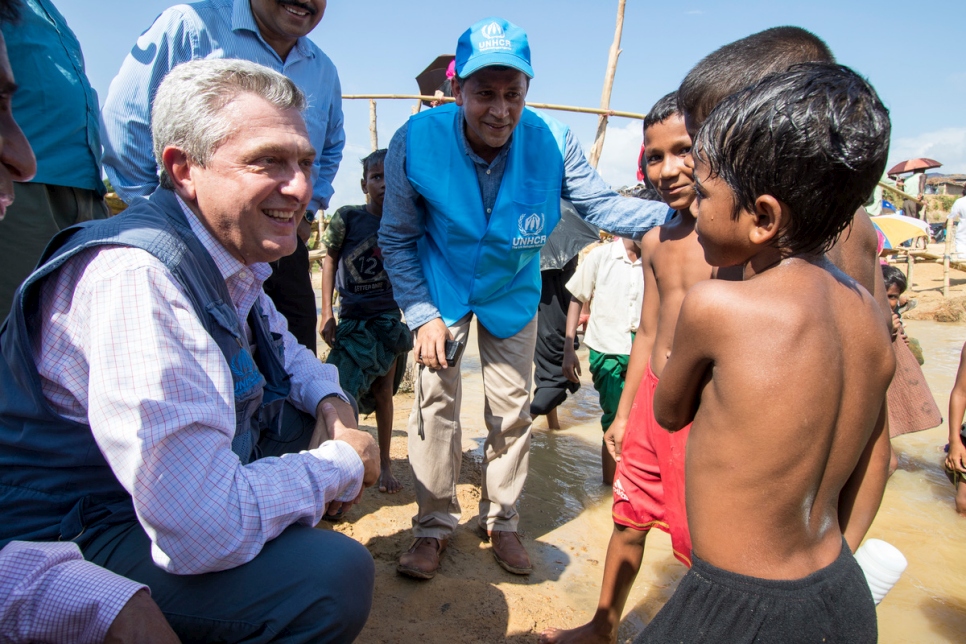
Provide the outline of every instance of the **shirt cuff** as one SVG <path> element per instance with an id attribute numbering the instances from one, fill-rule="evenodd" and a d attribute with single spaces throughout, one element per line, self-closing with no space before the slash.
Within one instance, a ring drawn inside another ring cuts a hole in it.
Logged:
<path id="1" fill-rule="evenodd" d="M 323 461 L 334 463 L 339 475 L 336 494 L 334 501 L 345 502 L 354 500 L 361 493 L 364 474 L 364 467 L 361 459 L 355 450 L 346 442 L 334 440 L 324 442 L 320 447 L 308 452 Z"/>
<path id="2" fill-rule="evenodd" d="M 48 601 L 56 600 L 47 604 L 52 614 L 56 614 L 58 610 L 63 610 L 65 615 L 76 611 L 78 601 L 97 607 L 96 614 L 92 619 L 89 632 L 93 642 L 102 642 L 105 638 L 108 630 L 123 608 L 134 595 L 142 589 L 150 591 L 149 587 L 133 581 L 86 561 L 78 561 L 67 564 L 82 570 L 83 574 L 78 574 L 72 581 L 73 589 L 69 591 L 68 584 L 63 585 L 64 594 L 57 597 L 48 597 Z"/>
<path id="3" fill-rule="evenodd" d="M 333 395 L 337 396 L 345 402 L 351 404 L 347 396 L 337 382 L 320 379 L 316 379 L 303 385 L 303 405 L 308 413 L 315 414 L 319 404 L 323 398 Z"/>
<path id="4" fill-rule="evenodd" d="M 415 304 L 409 307 L 405 311 L 405 321 L 411 330 L 415 330 L 430 321 L 437 318 L 442 318 L 438 308 L 429 302 Z"/>

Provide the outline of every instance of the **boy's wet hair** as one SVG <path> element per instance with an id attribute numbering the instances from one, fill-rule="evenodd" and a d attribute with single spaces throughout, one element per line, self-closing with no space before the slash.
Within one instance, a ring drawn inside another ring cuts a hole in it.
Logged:
<path id="1" fill-rule="evenodd" d="M 374 151 L 364 158 L 361 161 L 363 168 L 363 180 L 368 180 L 368 173 L 371 167 L 379 163 L 384 163 L 384 160 L 387 154 L 387 148 L 383 148 Z"/>
<path id="2" fill-rule="evenodd" d="M 897 286 L 900 294 L 905 292 L 908 286 L 906 277 L 901 270 L 894 266 L 888 265 L 882 265 L 882 273 L 886 288 L 887 289 L 892 286 Z"/>
<path id="3" fill-rule="evenodd" d="M 656 124 L 662 123 L 671 117 L 677 114 L 681 114 L 678 103 L 677 90 L 664 96 L 655 103 L 643 120 L 643 131 Z"/>
<path id="4" fill-rule="evenodd" d="M 734 218 L 742 209 L 754 212 L 757 197 L 770 194 L 791 209 L 790 221 L 779 231 L 777 244 L 794 255 L 827 251 L 839 233 L 851 223 L 853 215 L 873 189 L 885 169 L 891 128 L 888 111 L 870 84 L 849 68 L 823 62 L 798 65 L 786 72 L 769 76 L 759 83 L 726 98 L 712 112 L 697 135 L 692 153 L 710 168 L 710 177 L 720 177 L 734 192 Z"/>
<path id="5" fill-rule="evenodd" d="M 700 125 L 719 102 L 728 96 L 757 82 L 768 75 L 786 70 L 795 64 L 811 62 L 835 63 L 834 56 L 824 41 L 814 34 L 800 27 L 782 26 L 764 30 L 723 46 L 710 54 L 696 64 L 686 76 L 678 90 L 678 106 L 695 124 Z"/>

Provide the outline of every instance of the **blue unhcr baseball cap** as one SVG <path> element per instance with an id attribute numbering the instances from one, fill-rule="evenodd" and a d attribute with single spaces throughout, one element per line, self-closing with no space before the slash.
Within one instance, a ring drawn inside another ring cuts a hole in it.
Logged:
<path id="1" fill-rule="evenodd" d="M 533 79 L 533 72 L 530 62 L 530 50 L 526 32 L 521 28 L 501 18 L 494 17 L 484 19 L 474 24 L 459 37 L 455 58 L 455 67 L 457 75 L 461 78 L 465 78 L 484 67 L 491 66 L 504 66 L 516 69 Z"/>

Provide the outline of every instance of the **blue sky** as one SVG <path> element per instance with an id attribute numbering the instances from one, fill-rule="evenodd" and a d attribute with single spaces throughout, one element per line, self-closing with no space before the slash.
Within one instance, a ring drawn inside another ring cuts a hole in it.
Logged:
<path id="1" fill-rule="evenodd" d="M 945 163 L 941 171 L 966 173 L 966 58 L 962 55 L 966 31 L 966 12 L 962 0 L 940 0 L 928 3 L 856 0 L 772 1 L 767 0 L 658 2 L 651 0 L 627 0 L 622 45 L 610 107 L 640 113 L 676 86 L 694 63 L 721 45 L 773 25 L 799 25 L 824 38 L 840 62 L 867 76 L 891 111 L 893 132 L 890 162 L 926 155 Z M 310 36 L 337 65 L 345 94 L 416 93 L 415 75 L 439 54 L 454 52 L 458 35 L 476 20 L 496 14 L 522 26 L 529 34 L 535 76 L 528 97 L 530 101 L 598 107 L 616 16 L 617 0 L 420 0 L 330 0 L 321 24 Z M 159 0 L 53 0 L 82 44 L 89 78 L 103 102 L 111 80 L 136 39 L 171 2 Z M 345 101 L 347 146 L 330 207 L 361 200 L 359 159 L 369 151 L 368 101 Z M 599 169 L 606 180 L 616 186 L 632 183 L 641 135 L 639 121 L 611 119 Z M 393 132 L 408 118 L 413 103 L 407 101 L 378 102 L 379 144 L 387 145 Z M 552 112 L 571 127 L 588 150 L 596 130 L 596 116 Z"/>

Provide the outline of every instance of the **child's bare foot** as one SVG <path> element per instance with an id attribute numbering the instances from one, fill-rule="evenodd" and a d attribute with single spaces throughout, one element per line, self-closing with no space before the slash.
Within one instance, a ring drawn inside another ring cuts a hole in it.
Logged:
<path id="1" fill-rule="evenodd" d="M 615 636 L 608 632 L 602 633 L 602 629 L 593 622 L 590 622 L 582 626 L 572 629 L 566 630 L 550 628 L 541 633 L 538 640 L 542 644 L 569 644 L 592 643 L 609 644 L 614 641 Z"/>
<path id="2" fill-rule="evenodd" d="M 378 488 L 380 492 L 392 494 L 399 492 L 402 488 L 401 484 L 393 475 L 391 469 L 391 465 L 384 465 L 381 470 L 380 476 L 378 482 Z"/>

